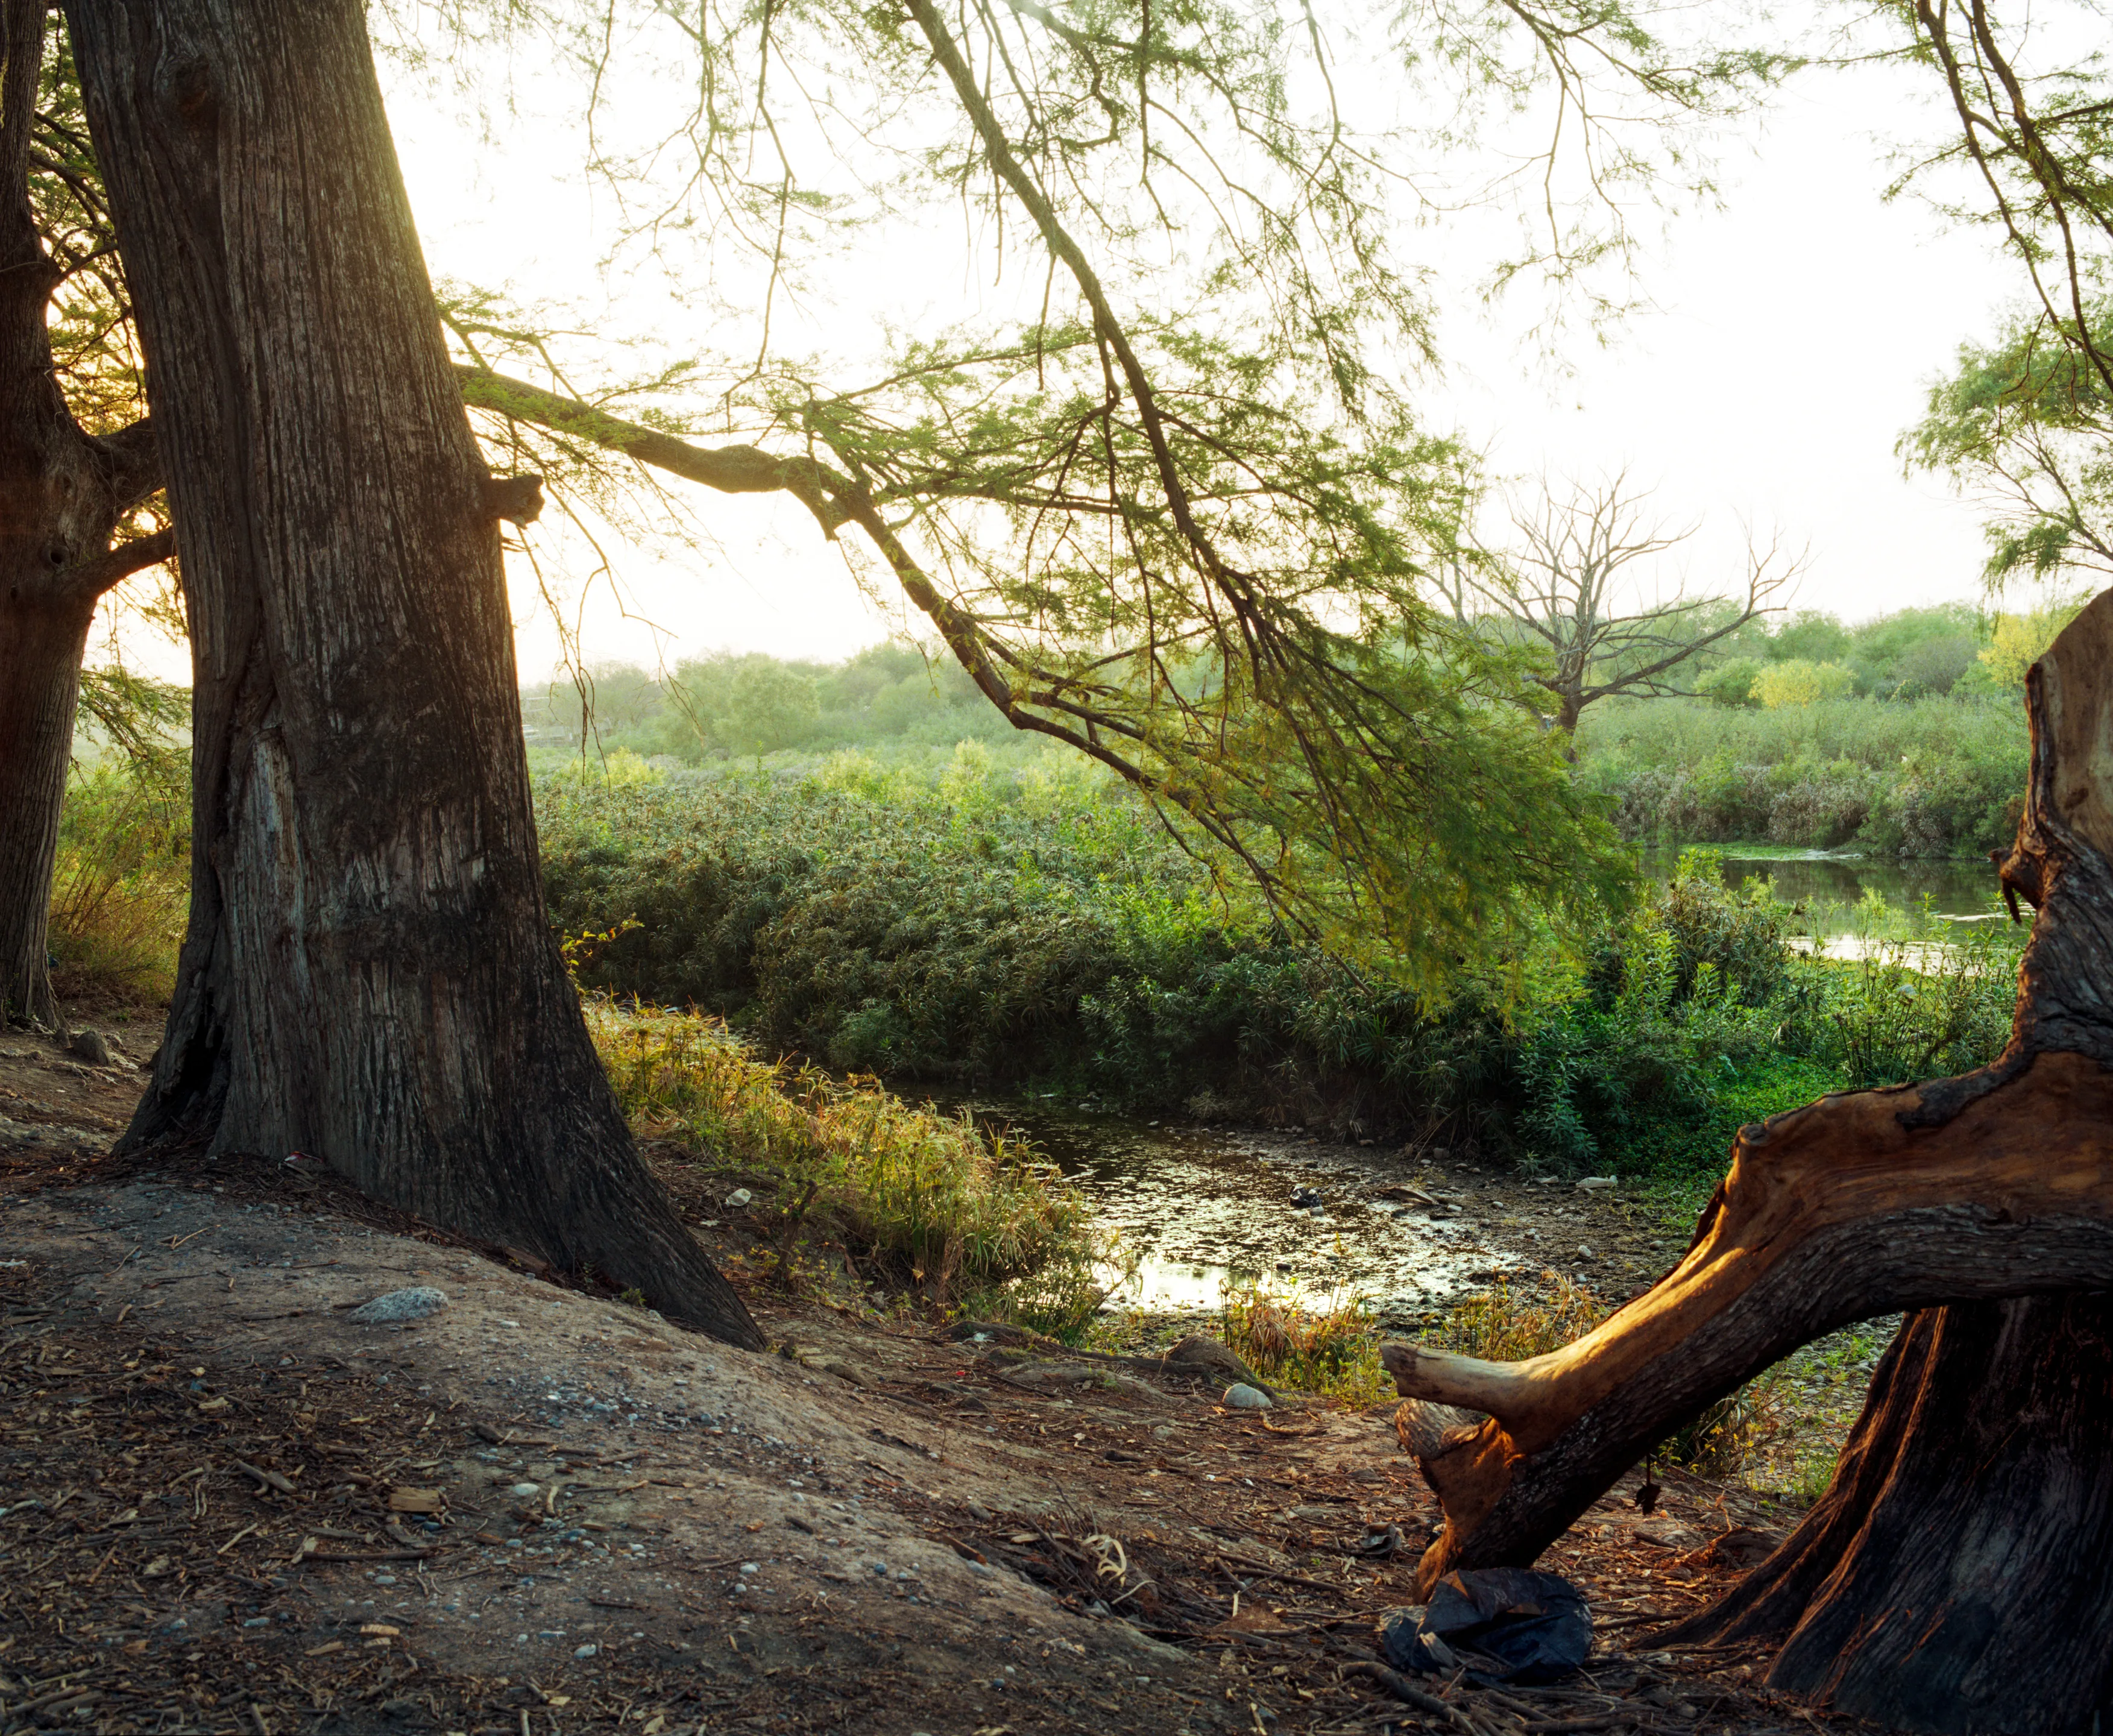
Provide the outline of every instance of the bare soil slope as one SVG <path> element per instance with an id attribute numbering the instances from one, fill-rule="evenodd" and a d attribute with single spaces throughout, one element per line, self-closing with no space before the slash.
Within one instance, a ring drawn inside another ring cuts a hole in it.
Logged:
<path id="1" fill-rule="evenodd" d="M 88 1069 L 21 1038 L 0 1059 L 0 1723 L 161 1733 L 429 1729 L 527 1736 L 613 1727 L 650 1736 L 723 1729 L 903 1732 L 1374 1730 L 1390 1723 L 1500 1736 L 1520 1731 L 1787 1729 L 1811 1714 L 1749 1691 L 1744 1657 L 1630 1653 L 1627 1643 L 1696 1606 L 1776 1534 L 1732 1492 L 1673 1477 L 1654 1513 L 1610 1497 L 1544 1565 L 1575 1577 L 1594 1600 L 1604 1654 L 1581 1681 L 1505 1696 L 1426 1679 L 1450 1709 L 1419 1711 L 1389 1698 L 1364 1675 L 1379 1613 L 1400 1601 L 1435 1509 L 1396 1442 L 1389 1406 L 1362 1417 L 1290 1403 L 1265 1414 L 1225 1410 L 1216 1392 L 1009 1351 L 749 1286 L 746 1297 L 784 1355 L 750 1356 L 673 1331 L 642 1310 L 559 1285 L 274 1164 L 191 1162 L 131 1171 L 97 1156 L 138 1087 L 124 1067 Z M 359 1324 L 355 1305 L 413 1285 L 443 1290 L 446 1305 L 411 1325 Z M 1403 1542 L 1389 1557 L 1363 1548 L 1392 1524 Z"/>

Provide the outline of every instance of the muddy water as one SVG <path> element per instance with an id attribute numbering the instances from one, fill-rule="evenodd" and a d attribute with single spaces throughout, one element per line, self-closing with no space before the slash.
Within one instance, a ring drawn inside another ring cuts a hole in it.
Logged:
<path id="1" fill-rule="evenodd" d="M 1896 910 L 1913 909 L 1927 897 L 1934 914 L 1952 919 L 1987 915 L 2000 895 L 1992 868 L 1985 859 L 1910 860 L 1828 851 L 1786 852 L 1759 856 L 1741 854 L 1737 845 L 1723 845 L 1721 864 L 1722 879 L 1735 890 L 1750 877 L 1769 878 L 1778 899 L 1806 908 L 1832 932 L 1853 925 L 1855 907 L 1869 894 L 1876 893 Z M 1643 852 L 1645 875 L 1661 882 L 1670 879 L 1679 853 L 1655 848 Z"/>
<path id="2" fill-rule="evenodd" d="M 1352 1290 L 1367 1298 L 1383 1320 L 1410 1324 L 1497 1273 L 1536 1264 L 1537 1229 L 1486 1223 L 1476 1200 L 1478 1172 L 1447 1171 L 1394 1150 L 1325 1144 L 1298 1136 L 1152 1122 L 1014 1101 L 977 1100 L 960 1105 L 1034 1142 L 1091 1201 L 1101 1222 L 1119 1232 L 1136 1274 L 1111 1301 L 1173 1314 L 1216 1308 L 1225 1285 L 1259 1277 L 1315 1301 Z M 1383 1188 L 1418 1182 L 1441 1203 L 1435 1207 L 1381 1196 Z M 1319 1196 L 1318 1206 L 1294 1203 L 1294 1188 Z"/>

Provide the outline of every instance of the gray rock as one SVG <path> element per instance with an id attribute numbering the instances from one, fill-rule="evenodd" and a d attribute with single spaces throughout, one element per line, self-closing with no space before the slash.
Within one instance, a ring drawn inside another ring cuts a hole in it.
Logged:
<path id="1" fill-rule="evenodd" d="M 1259 1410 L 1272 1408 L 1271 1400 L 1259 1389 L 1244 1383 L 1235 1383 L 1226 1389 L 1223 1396 L 1223 1403 L 1232 1408 Z"/>
<path id="2" fill-rule="evenodd" d="M 751 1201 L 753 1196 L 750 1190 L 744 1187 L 737 1187 L 724 1198 L 722 1205 L 727 1208 L 737 1209 L 748 1205 Z"/>
<path id="3" fill-rule="evenodd" d="M 385 1293 L 351 1310 L 348 1318 L 358 1324 L 387 1324 L 413 1320 L 427 1317 L 449 1304 L 446 1294 L 436 1287 L 419 1286 Z"/>
<path id="4" fill-rule="evenodd" d="M 105 1067 L 112 1065 L 112 1055 L 109 1046 L 103 1035 L 93 1028 L 83 1027 L 72 1034 L 68 1045 L 71 1053 L 94 1065 Z"/>

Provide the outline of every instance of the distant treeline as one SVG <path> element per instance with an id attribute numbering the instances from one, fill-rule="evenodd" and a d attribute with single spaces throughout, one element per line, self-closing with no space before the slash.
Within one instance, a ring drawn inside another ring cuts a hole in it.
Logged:
<path id="1" fill-rule="evenodd" d="M 1962 603 L 1903 610 L 1853 625 L 1824 610 L 1800 610 L 1774 622 L 1757 622 L 1716 645 L 1691 685 L 1698 695 L 1724 706 L 1773 709 L 1849 697 L 1905 701 L 1942 696 L 1995 697 L 2021 686 L 2024 671 L 2075 612 L 2077 604 L 2056 601 L 2030 612 L 1988 613 Z"/>
<path id="2" fill-rule="evenodd" d="M 946 747 L 964 739 L 997 739 L 1013 731 L 956 663 L 908 646 L 886 643 L 872 646 L 838 663 L 782 660 L 761 654 L 722 654 L 686 660 L 656 675 L 634 666 L 608 663 L 523 691 L 523 721 L 532 744 L 579 747 L 584 722 L 589 746 L 605 754 L 624 748 L 646 757 L 671 756 L 688 762 L 888 742 Z"/>
<path id="3" fill-rule="evenodd" d="M 2075 610 L 2071 604 L 1987 617 L 1962 604 L 1912 609 L 1851 627 L 1824 612 L 1802 611 L 1770 631 L 1751 627 L 1727 643 L 1691 684 L 1695 697 L 1610 701 L 1587 711 L 1577 734 L 1580 777 L 1607 793 L 1623 836 L 1654 843 L 1762 842 L 1924 858 L 1978 854 L 2010 841 L 2020 813 L 2029 750 L 2021 692 L 2025 672 Z"/>
<path id="4" fill-rule="evenodd" d="M 1580 777 L 1606 793 L 1624 836 L 1655 843 L 1759 841 L 1924 857 L 1976 854 L 2006 844 L 2015 832 L 2028 750 L 2020 691 L 2025 670 L 2074 610 L 2065 605 L 1990 615 L 1965 604 L 1944 604 L 1846 625 L 1833 613 L 1806 609 L 1722 640 L 1682 681 L 1691 696 L 1605 701 L 1586 710 L 1577 735 Z M 584 738 L 591 757 L 620 752 L 693 763 L 842 749 L 946 750 L 963 740 L 997 744 L 1018 738 L 954 663 L 912 647 L 883 643 L 834 664 L 731 654 L 685 660 L 657 676 L 632 666 L 600 664 L 582 677 L 524 690 L 523 707 L 532 746 L 577 753 Z"/>
<path id="5" fill-rule="evenodd" d="M 892 742 L 943 747 L 963 739 L 1002 740 L 1011 730 L 945 652 L 883 642 L 834 664 L 730 652 L 686 659 L 660 672 L 609 662 L 523 690 L 523 717 L 532 742 L 577 748 L 582 739 L 604 754 L 620 749 L 693 763 L 792 750 L 811 751 Z M 1802 611 L 1773 626 L 1758 623 L 1719 643 L 1690 677 L 1692 691 L 1711 703 L 1733 709 L 1780 709 L 1846 697 L 1909 701 L 1942 696 L 1999 698 L 2012 692 L 2065 613 L 1987 616 L 1967 604 L 1909 609 L 1851 627 L 1826 612 Z"/>

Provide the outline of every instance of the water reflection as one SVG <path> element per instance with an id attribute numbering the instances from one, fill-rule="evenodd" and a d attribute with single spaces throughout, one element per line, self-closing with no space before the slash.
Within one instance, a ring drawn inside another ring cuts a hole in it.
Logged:
<path id="1" fill-rule="evenodd" d="M 1978 917 L 1989 914 L 2000 895 L 1993 865 L 1984 859 L 1905 860 L 1816 852 L 1778 856 L 1723 855 L 1721 869 L 1726 885 L 1736 888 L 1750 877 L 1769 877 L 1779 900 L 1806 906 L 1821 917 L 1828 932 L 1840 932 L 1851 920 L 1848 909 L 1875 891 L 1895 909 L 1912 909 L 1927 895 L 1936 914 L 1950 917 Z M 1672 849 L 1645 851 L 1645 871 L 1660 882 L 1669 881 L 1679 854 Z"/>

